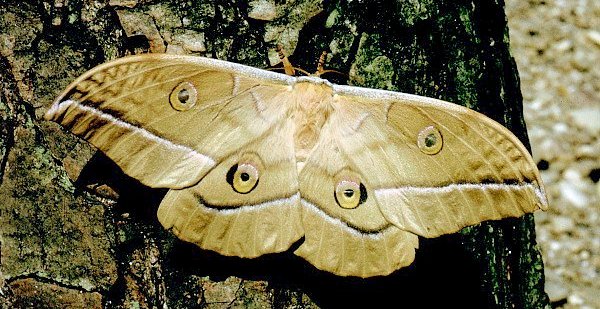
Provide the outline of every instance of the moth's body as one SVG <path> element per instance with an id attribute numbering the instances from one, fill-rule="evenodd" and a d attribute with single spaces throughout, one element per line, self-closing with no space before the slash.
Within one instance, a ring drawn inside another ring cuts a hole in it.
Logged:
<path id="1" fill-rule="evenodd" d="M 419 236 L 436 237 L 482 221 L 522 215 L 548 206 L 539 173 L 527 150 L 514 135 L 493 120 L 463 107 L 438 100 L 400 93 L 332 84 L 317 77 L 294 77 L 208 58 L 168 55 L 146 55 L 120 59 L 97 67 L 77 79 L 56 101 L 45 116 L 89 141 L 113 159 L 127 174 L 152 187 L 169 189 L 158 210 L 159 221 L 182 239 L 222 254 L 249 257 L 287 250 L 294 243 L 304 239 L 295 252 L 319 268 L 338 274 L 365 277 L 387 274 L 412 262 Z"/>
<path id="2" fill-rule="evenodd" d="M 294 125 L 294 136 L 295 154 L 298 174 L 300 174 L 306 160 L 316 144 L 322 128 L 328 120 L 333 108 L 332 101 L 334 98 L 332 86 L 327 83 L 317 83 L 306 77 L 304 81 L 298 82 L 290 87 L 289 91 L 294 97 L 289 101 L 294 102 L 288 116 L 292 121 Z M 315 76 L 311 79 L 318 79 Z"/>

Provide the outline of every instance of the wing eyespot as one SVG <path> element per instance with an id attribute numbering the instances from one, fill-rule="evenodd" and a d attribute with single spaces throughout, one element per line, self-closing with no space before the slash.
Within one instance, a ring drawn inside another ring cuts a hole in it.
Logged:
<path id="1" fill-rule="evenodd" d="M 241 194 L 245 194 L 249 193 L 257 187 L 259 179 L 259 172 L 256 166 L 250 163 L 234 164 L 229 170 L 226 176 L 226 180 L 231 186 L 234 191 Z"/>
<path id="2" fill-rule="evenodd" d="M 182 82 L 173 89 L 170 95 L 170 103 L 173 108 L 178 111 L 186 111 L 192 108 L 196 104 L 197 100 L 197 91 L 195 87 L 192 83 L 188 82 Z"/>
<path id="3" fill-rule="evenodd" d="M 357 207 L 361 204 L 365 202 L 367 198 L 367 193 L 366 189 L 362 183 L 347 179 L 345 179 L 338 182 L 335 189 L 334 196 L 337 203 L 340 207 L 347 209 L 352 209 Z"/>
<path id="4" fill-rule="evenodd" d="M 419 132 L 417 139 L 417 144 L 420 150 L 424 153 L 430 155 L 438 154 L 441 150 L 443 145 L 443 140 L 442 136 L 440 132 L 436 127 L 432 126 L 427 126 Z"/>

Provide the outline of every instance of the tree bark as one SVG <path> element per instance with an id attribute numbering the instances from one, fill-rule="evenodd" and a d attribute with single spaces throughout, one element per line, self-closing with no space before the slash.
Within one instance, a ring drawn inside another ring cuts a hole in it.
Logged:
<path id="1" fill-rule="evenodd" d="M 277 43 L 283 45 L 294 65 L 312 72 L 322 51 L 328 51 L 326 66 L 348 74 L 348 78 L 333 75 L 334 82 L 412 93 L 446 100 L 475 109 L 503 124 L 528 145 L 516 66 L 509 52 L 508 32 L 502 0 L 460 1 L 409 0 L 387 1 L 256 0 L 252 1 L 81 0 L 27 1 L 0 1 L 0 181 L 0 303 L 4 308 L 25 307 L 120 308 L 273 307 L 277 308 L 358 306 L 385 303 L 406 307 L 517 308 L 542 308 L 549 305 L 544 289 L 543 265 L 536 245 L 533 216 L 488 222 L 437 239 L 421 239 L 415 263 L 388 276 L 367 279 L 345 278 L 322 272 L 289 252 L 250 260 L 224 257 L 182 242 L 160 228 L 155 212 L 165 191 L 149 189 L 123 174 L 111 161 L 56 125 L 40 119 L 58 93 L 78 75 L 100 63 L 128 54 L 146 51 L 199 54 L 264 68 L 275 63 Z"/>

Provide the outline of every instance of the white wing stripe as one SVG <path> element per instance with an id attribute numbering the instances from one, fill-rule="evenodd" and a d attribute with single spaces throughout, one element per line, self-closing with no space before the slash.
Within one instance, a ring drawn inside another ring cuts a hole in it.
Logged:
<path id="1" fill-rule="evenodd" d="M 56 115 L 63 115 L 68 108 L 72 106 L 79 110 L 93 115 L 99 118 L 107 121 L 114 125 L 118 126 L 129 131 L 135 132 L 147 139 L 165 146 L 173 151 L 189 153 L 193 158 L 210 166 L 214 166 L 216 162 L 213 159 L 190 148 L 182 145 L 177 144 L 153 134 L 142 128 L 130 124 L 92 107 L 84 105 L 74 100 L 69 99 L 54 105 L 51 108 L 48 112 L 48 115 L 52 115 L 53 118 Z"/>
<path id="2" fill-rule="evenodd" d="M 533 191 L 538 197 L 543 204 L 547 204 L 545 196 L 538 186 L 530 183 L 516 184 L 499 184 L 495 183 L 485 184 L 472 184 L 451 184 L 446 186 L 436 187 L 420 187 L 408 186 L 393 188 L 383 188 L 374 190 L 376 195 L 386 195 L 390 196 L 410 194 L 427 194 L 448 193 L 457 190 L 479 190 L 483 191 L 492 190 L 511 190 L 528 189 Z"/>
<path id="3" fill-rule="evenodd" d="M 318 207 L 310 202 L 306 200 L 302 199 L 302 206 L 306 209 L 315 213 L 321 217 L 326 221 L 330 222 L 330 224 L 337 226 L 351 234 L 356 237 L 363 238 L 369 238 L 375 240 L 380 239 L 385 229 L 374 233 L 363 233 L 351 227 L 346 223 L 339 219 L 332 217 L 326 213 Z M 392 225 L 388 226 L 392 228 Z"/>

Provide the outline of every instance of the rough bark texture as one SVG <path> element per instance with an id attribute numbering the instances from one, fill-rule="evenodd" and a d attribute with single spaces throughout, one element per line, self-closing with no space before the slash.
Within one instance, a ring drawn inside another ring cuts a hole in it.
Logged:
<path id="1" fill-rule="evenodd" d="M 0 1 L 0 193 L 0 306 L 5 307 L 83 308 L 308 307 L 354 306 L 386 302 L 406 307 L 543 308 L 549 303 L 543 289 L 543 265 L 535 243 L 533 216 L 487 223 L 464 229 L 461 233 L 422 241 L 414 264 L 387 277 L 366 279 L 343 278 L 319 271 L 289 252 L 250 260 L 223 257 L 181 242 L 161 228 L 154 215 L 164 191 L 148 189 L 124 175 L 109 160 L 55 124 L 40 119 L 57 94 L 75 77 L 97 64 L 129 53 L 144 51 L 200 54 L 259 67 L 268 67 L 276 59 L 275 46 L 282 43 L 295 65 L 312 71 L 321 52 L 328 51 L 327 67 L 350 73 L 348 80 L 335 76 L 335 82 L 400 91 L 444 99 L 478 110 L 508 127 L 527 145 L 517 71 L 508 47 L 508 37 L 502 0 L 460 1 L 415 0 L 382 1 L 268 0 L 242 1 L 106 0 Z"/>

